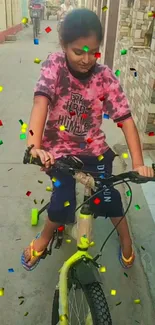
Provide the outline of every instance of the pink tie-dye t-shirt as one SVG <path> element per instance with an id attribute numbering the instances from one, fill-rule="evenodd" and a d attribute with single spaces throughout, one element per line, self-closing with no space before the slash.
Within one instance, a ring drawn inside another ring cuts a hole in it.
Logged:
<path id="1" fill-rule="evenodd" d="M 115 122 L 120 122 L 132 117 L 127 99 L 118 80 L 108 66 L 101 65 L 97 63 L 92 74 L 88 79 L 80 80 L 74 77 L 70 72 L 67 66 L 64 53 L 58 52 L 49 55 L 47 59 L 42 65 L 41 74 L 34 91 L 34 96 L 46 96 L 49 100 L 49 105 L 48 114 L 43 137 L 41 148 L 51 152 L 56 159 L 64 155 L 79 155 L 98 156 L 105 153 L 109 148 L 106 142 L 106 138 L 104 132 L 100 129 L 104 116 L 110 118 Z M 100 100 L 104 95 L 104 101 Z"/>

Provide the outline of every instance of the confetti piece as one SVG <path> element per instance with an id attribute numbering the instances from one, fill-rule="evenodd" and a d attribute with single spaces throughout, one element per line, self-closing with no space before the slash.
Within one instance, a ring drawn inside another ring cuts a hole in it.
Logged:
<path id="1" fill-rule="evenodd" d="M 134 75 L 136 78 L 137 76 L 137 72 L 135 70 Z"/>
<path id="2" fill-rule="evenodd" d="M 127 153 L 123 153 L 122 156 L 125 160 L 126 159 L 128 158 L 128 154 Z"/>
<path id="3" fill-rule="evenodd" d="M 90 138 L 88 138 L 87 141 L 88 143 L 92 143 L 94 141 Z"/>
<path id="4" fill-rule="evenodd" d="M 123 302 L 119 302 L 115 305 L 118 306 Z"/>
<path id="5" fill-rule="evenodd" d="M 122 49 L 124 50 L 121 50 L 121 55 L 123 55 L 127 54 L 127 50 L 126 49 Z"/>
<path id="6" fill-rule="evenodd" d="M 40 64 L 39 63 L 42 61 L 38 58 L 35 58 L 34 63 Z"/>
<path id="7" fill-rule="evenodd" d="M 83 149 L 86 147 L 86 143 L 80 143 L 80 148 Z"/>
<path id="8" fill-rule="evenodd" d="M 98 198 L 96 198 L 93 202 L 97 205 L 102 201 Z"/>
<path id="9" fill-rule="evenodd" d="M 70 111 L 70 115 L 73 116 L 76 114 L 73 110 L 71 113 Z"/>
<path id="10" fill-rule="evenodd" d="M 126 193 L 127 196 L 131 196 L 131 191 L 129 189 Z"/>
<path id="11" fill-rule="evenodd" d="M 114 295 L 112 296 L 116 295 L 116 290 L 111 290 L 111 295 Z"/>
<path id="12" fill-rule="evenodd" d="M 105 100 L 105 96 L 103 96 L 98 99 L 101 101 Z"/>
<path id="13" fill-rule="evenodd" d="M 66 239 L 67 244 L 68 243 L 71 243 L 71 239 Z"/>
<path id="14" fill-rule="evenodd" d="M 146 249 L 142 246 L 140 247 L 144 250 Z"/>
<path id="15" fill-rule="evenodd" d="M 21 119 L 20 119 L 19 121 L 22 126 L 24 123 Z"/>
<path id="16" fill-rule="evenodd" d="M 20 138 L 21 140 L 26 139 L 26 134 L 20 134 Z"/>
<path id="17" fill-rule="evenodd" d="M 19 305 L 22 305 L 24 302 L 24 300 L 22 300 Z"/>
<path id="18" fill-rule="evenodd" d="M 140 324 L 140 322 L 136 320 L 134 321 L 139 324 Z"/>
<path id="19" fill-rule="evenodd" d="M 34 198 L 34 203 L 37 204 L 36 198 L 35 200 Z"/>
<path id="20" fill-rule="evenodd" d="M 2 139 L 1 141 L 0 139 L 0 145 L 4 144 L 3 143 Z"/>
<path id="21" fill-rule="evenodd" d="M 94 243 L 96 242 L 92 241 L 89 246 L 92 247 L 96 244 Z"/>
<path id="22" fill-rule="evenodd" d="M 41 201 L 41 204 L 43 204 L 44 200 L 43 198 Z"/>
<path id="23" fill-rule="evenodd" d="M 46 191 L 52 191 L 52 188 L 48 186 L 46 187 Z"/>
<path id="24" fill-rule="evenodd" d="M 101 155 L 97 157 L 100 162 L 101 160 L 105 158 L 103 157 L 105 156 Z"/>
<path id="25" fill-rule="evenodd" d="M 14 269 L 13 268 L 9 268 L 8 271 L 9 273 L 13 273 L 14 271 Z"/>
<path id="26" fill-rule="evenodd" d="M 103 266 L 99 268 L 99 270 L 101 273 L 105 273 L 106 271 L 106 267 Z"/>
<path id="27" fill-rule="evenodd" d="M 115 74 L 117 77 L 120 76 L 121 73 L 120 70 L 116 70 Z"/>
<path id="28" fill-rule="evenodd" d="M 43 182 L 44 181 L 38 180 L 38 183 L 42 184 Z"/>
<path id="29" fill-rule="evenodd" d="M 82 48 L 83 51 L 88 52 L 89 51 L 89 47 L 85 46 Z"/>
<path id="30" fill-rule="evenodd" d="M 39 253 L 37 251 L 33 250 L 33 255 L 34 257 L 38 257 L 39 255 Z"/>
<path id="31" fill-rule="evenodd" d="M 108 119 L 109 119 L 109 115 L 104 113 L 103 118 Z"/>
<path id="32" fill-rule="evenodd" d="M 16 241 L 21 240 L 21 238 L 17 238 Z"/>
<path id="33" fill-rule="evenodd" d="M 64 207 L 70 206 L 70 202 L 69 201 L 65 201 L 67 202 L 64 202 Z"/>
<path id="34" fill-rule="evenodd" d="M 34 39 L 34 43 L 35 45 L 39 45 L 39 39 Z"/>
<path id="35" fill-rule="evenodd" d="M 62 184 L 61 183 L 58 179 L 55 183 L 54 181 L 54 186 L 57 187 L 58 187 Z"/>
<path id="36" fill-rule="evenodd" d="M 100 52 L 96 52 L 94 56 L 96 57 L 94 58 L 100 58 L 101 57 L 101 53 Z"/>
<path id="37" fill-rule="evenodd" d="M 29 132 L 33 137 L 33 133 L 34 134 L 32 130 L 29 130 Z"/>
<path id="38" fill-rule="evenodd" d="M 4 296 L 4 288 L 0 288 L 0 296 Z"/>
<path id="39" fill-rule="evenodd" d="M 3 90 L 3 86 L 0 86 L 0 92 L 4 91 Z"/>
<path id="40" fill-rule="evenodd" d="M 22 133 L 26 133 L 27 132 L 26 128 L 23 128 L 22 126 L 21 131 Z"/>
<path id="41" fill-rule="evenodd" d="M 99 177 L 99 178 L 104 179 L 105 178 L 104 174 L 101 174 Z"/>
<path id="42" fill-rule="evenodd" d="M 2 120 L 0 120 L 0 126 L 3 126 Z"/>
<path id="43" fill-rule="evenodd" d="M 60 131 L 64 131 L 65 130 L 65 126 L 63 125 L 62 125 L 59 127 Z"/>
<path id="44" fill-rule="evenodd" d="M 23 123 L 22 127 L 26 129 L 28 126 L 28 124 L 24 123 Z"/>
<path id="45" fill-rule="evenodd" d="M 107 6 L 103 6 L 102 8 L 102 12 L 103 10 L 104 12 L 108 10 L 108 7 Z"/>
<path id="46" fill-rule="evenodd" d="M 123 126 L 123 124 L 119 122 L 118 124 L 117 122 L 117 127 L 122 128 Z"/>
<path id="47" fill-rule="evenodd" d="M 11 168 L 7 171 L 10 171 L 14 168 Z"/>
<path id="48" fill-rule="evenodd" d="M 26 195 L 29 196 L 30 196 L 32 192 L 31 191 L 27 191 Z"/>
<path id="49" fill-rule="evenodd" d="M 136 69 L 134 68 L 130 68 L 130 71 L 136 71 Z"/>
<path id="50" fill-rule="evenodd" d="M 30 313 L 27 312 L 23 315 L 26 316 Z"/>
<path id="51" fill-rule="evenodd" d="M 140 299 L 135 299 L 134 302 L 136 304 L 140 304 Z"/>
<path id="52" fill-rule="evenodd" d="M 124 274 L 127 278 L 128 277 L 127 273 L 124 272 Z"/>
<path id="53" fill-rule="evenodd" d="M 88 116 L 88 114 L 83 113 L 82 116 L 83 119 L 86 119 Z"/>
<path id="54" fill-rule="evenodd" d="M 27 17 L 23 17 L 22 22 L 23 24 L 27 24 L 28 22 L 28 18 Z"/>
<path id="55" fill-rule="evenodd" d="M 148 12 L 148 17 L 153 17 L 153 12 Z"/>
<path id="56" fill-rule="evenodd" d="M 46 33 L 48 33 L 52 31 L 52 30 L 49 26 L 45 29 Z"/>
<path id="57" fill-rule="evenodd" d="M 148 135 L 150 136 L 154 136 L 155 134 L 154 132 L 149 132 Z"/>
<path id="58" fill-rule="evenodd" d="M 140 206 L 139 205 L 135 205 L 135 209 L 138 210 L 140 210 Z"/>
<path id="59" fill-rule="evenodd" d="M 24 299 L 24 297 L 23 296 L 19 296 L 18 299 Z"/>
<path id="60" fill-rule="evenodd" d="M 54 176 L 52 179 L 53 182 L 56 182 L 57 180 Z"/>

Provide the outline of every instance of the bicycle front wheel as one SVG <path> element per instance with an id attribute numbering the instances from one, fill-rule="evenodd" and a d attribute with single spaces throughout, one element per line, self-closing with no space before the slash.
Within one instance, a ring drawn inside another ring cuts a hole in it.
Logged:
<path id="1" fill-rule="evenodd" d="M 110 314 L 108 305 L 103 291 L 101 285 L 97 282 L 96 282 L 83 286 L 79 284 L 72 283 L 72 285 L 68 289 L 69 315 L 68 321 L 68 325 L 112 325 L 112 322 Z M 51 325 L 55 325 L 59 324 L 59 290 L 57 289 L 54 295 L 52 315 L 52 321 Z"/>

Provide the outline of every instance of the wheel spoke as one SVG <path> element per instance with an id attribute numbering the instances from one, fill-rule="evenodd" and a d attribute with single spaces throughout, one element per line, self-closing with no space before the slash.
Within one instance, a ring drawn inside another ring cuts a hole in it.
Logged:
<path id="1" fill-rule="evenodd" d="M 87 318 L 90 311 L 87 301 L 83 292 L 82 289 L 76 289 L 75 285 L 72 285 L 72 287 L 70 290 L 68 298 L 69 300 L 69 325 L 75 324 L 73 325 L 85 325 L 86 323 Z M 92 318 L 90 317 L 91 322 L 88 323 L 91 325 L 92 323 Z"/>

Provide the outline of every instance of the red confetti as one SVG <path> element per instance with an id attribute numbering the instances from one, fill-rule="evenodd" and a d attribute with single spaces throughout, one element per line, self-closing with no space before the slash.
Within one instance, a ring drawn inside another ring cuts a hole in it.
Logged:
<path id="1" fill-rule="evenodd" d="M 154 136 L 155 134 L 154 132 L 149 132 L 148 135 L 150 136 Z"/>
<path id="2" fill-rule="evenodd" d="M 50 32 L 53 30 L 48 26 L 45 30 L 48 34 Z"/>
<path id="3" fill-rule="evenodd" d="M 33 137 L 33 133 L 34 134 L 32 130 L 29 130 L 30 133 Z"/>
<path id="4" fill-rule="evenodd" d="M 88 143 L 92 143 L 94 141 L 90 138 L 88 138 L 87 141 Z"/>
<path id="5" fill-rule="evenodd" d="M 82 118 L 86 119 L 88 116 L 88 114 L 83 113 L 82 116 Z"/>
<path id="6" fill-rule="evenodd" d="M 95 54 L 95 58 L 100 58 L 101 57 L 101 53 L 100 52 L 96 52 Z"/>
<path id="7" fill-rule="evenodd" d="M 98 198 L 96 198 L 94 201 L 95 204 L 97 205 L 102 201 Z"/>
<path id="8" fill-rule="evenodd" d="M 0 126 L 3 126 L 2 120 L 0 120 Z"/>
<path id="9" fill-rule="evenodd" d="M 118 124 L 117 122 L 117 126 L 121 128 L 123 127 L 123 124 L 119 122 Z"/>
<path id="10" fill-rule="evenodd" d="M 76 114 L 73 110 L 71 113 L 70 111 L 70 115 L 73 116 Z"/>
<path id="11" fill-rule="evenodd" d="M 105 100 L 105 96 L 103 96 L 99 98 L 101 102 L 102 101 Z"/>
<path id="12" fill-rule="evenodd" d="M 27 191 L 26 195 L 29 196 L 31 195 L 31 191 Z"/>

